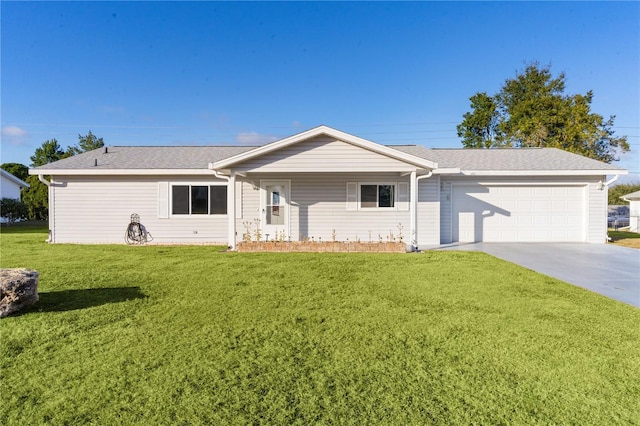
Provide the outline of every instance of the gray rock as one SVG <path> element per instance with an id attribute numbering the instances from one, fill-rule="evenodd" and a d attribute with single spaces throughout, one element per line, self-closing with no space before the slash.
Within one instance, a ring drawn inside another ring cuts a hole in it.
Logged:
<path id="1" fill-rule="evenodd" d="M 38 301 L 38 294 L 37 290 L 39 275 L 38 271 L 21 268 L 19 269 L 0 269 L 0 319 L 22 309 L 27 306 L 31 305 Z"/>

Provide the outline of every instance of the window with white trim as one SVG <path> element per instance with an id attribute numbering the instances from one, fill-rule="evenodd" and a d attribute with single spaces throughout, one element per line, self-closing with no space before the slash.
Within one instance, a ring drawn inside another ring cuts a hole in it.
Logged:
<path id="1" fill-rule="evenodd" d="M 392 210 L 405 211 L 409 210 L 409 182 L 347 182 L 346 189 L 346 209 L 351 211 L 362 210 Z"/>
<path id="2" fill-rule="evenodd" d="M 360 208 L 395 208 L 395 184 L 360 184 Z"/>
<path id="3" fill-rule="evenodd" d="M 172 185 L 171 189 L 172 211 L 172 215 L 223 215 L 227 214 L 227 187 L 218 185 Z"/>

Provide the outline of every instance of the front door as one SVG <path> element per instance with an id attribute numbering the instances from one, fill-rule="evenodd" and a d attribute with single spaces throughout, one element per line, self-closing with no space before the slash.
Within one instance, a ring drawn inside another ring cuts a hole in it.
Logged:
<path id="1" fill-rule="evenodd" d="M 289 181 L 262 180 L 261 183 L 261 209 L 262 215 L 261 219 L 262 229 L 262 240 L 288 240 L 290 235 L 289 222 Z"/>

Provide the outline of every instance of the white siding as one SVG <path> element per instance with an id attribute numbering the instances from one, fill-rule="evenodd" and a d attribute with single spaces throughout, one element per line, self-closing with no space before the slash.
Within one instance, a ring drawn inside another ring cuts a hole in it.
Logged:
<path id="1" fill-rule="evenodd" d="M 588 213 L 587 220 L 587 237 L 586 241 L 590 243 L 606 243 L 607 239 L 608 192 L 607 188 L 600 189 L 599 181 L 606 181 L 606 176 L 601 176 L 596 178 L 592 178 L 588 186 L 588 190 L 586 200 L 587 205 L 585 207 Z"/>
<path id="2" fill-rule="evenodd" d="M 153 236 L 155 243 L 214 243 L 227 244 L 227 215 L 159 218 L 159 210 L 166 205 L 159 193 L 166 185 L 162 183 L 205 184 L 226 183 L 209 175 L 173 177 L 162 176 L 110 177 L 55 177 L 58 184 L 51 189 L 55 210 L 50 218 L 55 243 L 124 243 L 124 234 L 133 212 L 139 214 L 142 223 Z M 242 190 L 236 191 L 243 199 L 236 217 L 237 241 L 241 240 L 248 224 L 255 230 L 254 220 L 260 218 L 260 179 L 285 179 L 291 182 L 291 239 L 297 240 L 309 237 L 326 241 L 331 240 L 334 228 L 338 240 L 378 240 L 379 236 L 385 241 L 390 234 L 398 237 L 400 223 L 405 242 L 410 242 L 410 212 L 397 210 L 347 210 L 347 182 L 408 182 L 408 176 L 402 177 L 396 173 L 285 173 L 253 174 L 238 180 Z M 418 190 L 417 230 L 419 247 L 451 242 L 451 184 L 534 184 L 584 186 L 584 228 L 587 243 L 603 243 L 606 235 L 606 192 L 597 188 L 600 177 L 583 177 L 520 179 L 499 178 L 465 179 L 434 177 L 420 180 Z"/>
<path id="3" fill-rule="evenodd" d="M 451 188 L 452 186 L 450 182 L 444 181 L 444 178 L 441 178 L 440 191 L 440 243 L 443 244 L 452 243 L 451 225 Z"/>
<path id="4" fill-rule="evenodd" d="M 630 203 L 630 229 L 628 229 L 632 232 L 640 232 L 639 226 L 640 212 L 640 200 L 631 200 Z"/>
<path id="5" fill-rule="evenodd" d="M 418 206 L 417 227 L 418 237 L 417 241 L 418 247 L 436 245 L 440 244 L 440 193 L 440 176 L 431 176 L 433 177 L 423 179 L 419 181 L 418 192 Z"/>
<path id="6" fill-rule="evenodd" d="M 384 172 L 393 171 L 408 171 L 415 170 L 415 167 L 400 161 L 336 139 L 323 136 L 299 143 L 242 163 L 233 169 L 242 172 L 337 172 L 369 172 L 373 170 Z"/>
<path id="7" fill-rule="evenodd" d="M 241 209 L 242 217 L 236 219 L 236 230 L 237 234 L 236 238 L 237 242 L 242 241 L 243 234 L 251 229 L 252 239 L 254 239 L 254 233 L 256 228 L 255 221 L 260 219 L 260 192 L 259 187 L 260 183 L 260 179 L 251 179 L 239 180 L 242 178 L 238 178 L 238 181 L 241 182 L 242 188 L 242 197 L 243 197 Z"/>
<path id="8" fill-rule="evenodd" d="M 298 240 L 312 237 L 316 240 L 331 241 L 334 228 L 336 233 L 336 239 L 340 241 L 353 240 L 369 241 L 370 233 L 372 241 L 378 241 L 380 235 L 384 242 L 391 233 L 397 238 L 399 232 L 398 225 L 402 223 L 404 240 L 409 242 L 409 211 L 390 210 L 348 211 L 346 201 L 347 182 L 408 182 L 408 177 L 401 177 L 396 173 L 386 173 L 370 174 L 273 174 L 261 176 L 252 175 L 251 179 L 246 179 L 243 188 L 243 219 L 238 222 L 238 242 L 250 223 L 255 231 L 254 221 L 260 217 L 260 190 L 254 190 L 250 180 L 259 185 L 260 179 L 265 178 L 272 180 L 285 179 L 291 182 L 291 201 L 290 216 L 291 240 Z"/>
<path id="9" fill-rule="evenodd" d="M 186 217 L 159 218 L 159 182 L 211 184 L 225 182 L 208 176 L 162 177 L 94 177 L 58 176 L 54 180 L 63 184 L 53 187 L 55 203 L 55 208 L 53 220 L 55 243 L 123 243 L 125 233 L 132 213 L 139 213 L 141 222 L 152 235 L 154 243 L 227 243 L 227 215 L 201 215 Z"/>
<path id="10" fill-rule="evenodd" d="M 1 180 L 0 181 L 0 198 L 7 198 L 20 200 L 21 196 L 20 192 L 21 188 L 19 185 L 3 175 L 0 175 Z"/>

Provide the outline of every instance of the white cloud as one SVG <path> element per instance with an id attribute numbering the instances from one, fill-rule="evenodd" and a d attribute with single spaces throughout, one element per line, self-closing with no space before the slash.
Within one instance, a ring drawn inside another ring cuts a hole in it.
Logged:
<path id="1" fill-rule="evenodd" d="M 256 132 L 243 132 L 236 135 L 236 143 L 243 145 L 261 145 L 276 141 L 276 140 L 280 139 L 274 136 L 268 135 L 263 135 Z"/>
<path id="2" fill-rule="evenodd" d="M 3 126 L 0 133 L 2 135 L 3 143 L 5 140 L 14 145 L 21 145 L 26 142 L 25 140 L 28 132 L 23 129 L 16 126 Z"/>
<path id="3" fill-rule="evenodd" d="M 3 136 L 16 137 L 22 137 L 27 135 L 26 131 L 16 126 L 3 126 L 1 132 Z"/>

